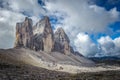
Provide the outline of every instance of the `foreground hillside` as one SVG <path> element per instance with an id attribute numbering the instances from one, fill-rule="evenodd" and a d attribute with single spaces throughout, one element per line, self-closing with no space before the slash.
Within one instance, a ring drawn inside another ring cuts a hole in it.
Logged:
<path id="1" fill-rule="evenodd" d="M 91 61 L 87 59 L 82 56 L 81 57 L 76 55 L 77 56 L 70 54 L 72 55 L 65 55 L 61 53 L 57 52 L 45 53 L 47 52 L 39 51 L 37 52 L 29 49 L 21 48 L 14 49 L 16 48 L 12 49 L 2 50 L 1 48 L 0 52 L 1 60 L 2 58 L 4 62 L 7 61 L 8 63 L 8 60 L 10 64 L 11 63 L 13 62 L 14 65 L 14 63 L 17 64 L 23 62 L 27 64 L 28 64 L 39 67 L 45 68 L 51 70 L 61 71 L 65 72 L 76 73 L 76 72 L 80 70 L 78 70 L 79 66 L 83 66 L 88 67 L 96 65 Z M 7 57 L 5 58 L 2 57 Z"/>
<path id="2" fill-rule="evenodd" d="M 19 49 L 15 49 L 3 50 L 1 48 L 0 53 L 0 80 L 119 80 L 120 78 L 119 79 L 120 72 L 120 68 L 116 66 L 102 66 L 104 67 L 98 66 L 99 67 L 91 66 L 86 66 L 86 67 L 82 65 L 81 66 L 75 65 L 78 67 L 76 67 L 71 64 L 70 66 L 70 63 L 71 62 L 72 64 L 72 62 L 71 58 L 67 56 L 62 56 L 69 60 L 69 62 L 61 63 L 60 59 L 62 60 L 63 60 L 62 62 L 64 62 L 64 59 L 61 59 L 61 57 L 60 56 L 57 63 L 62 64 L 62 66 L 59 66 L 56 70 L 54 66 L 47 63 L 44 65 L 40 63 L 39 62 L 38 64 L 39 60 L 34 58 L 39 57 L 40 60 L 41 58 L 41 56 L 39 55 L 35 55 L 36 53 L 38 54 L 38 52 L 32 51 L 28 49 L 24 49 L 23 48 Z M 59 55 L 55 55 L 54 53 L 51 53 L 52 58 L 50 58 L 50 55 L 46 55 L 43 52 L 42 56 L 43 62 L 46 61 L 53 61 L 50 59 L 54 58 L 54 56 L 58 58 Z M 74 70 L 78 70 L 77 71 L 75 74 Z M 65 68 L 69 68 L 68 70 Z M 47 65 L 48 67 L 44 66 Z M 29 56 L 28 54 L 29 52 Z M 46 58 L 44 57 L 46 56 Z M 34 54 L 34 57 L 33 55 Z M 81 60 L 82 62 L 82 59 Z M 68 66 L 65 66 L 66 65 Z M 70 73 L 67 73 L 68 72 Z"/>
<path id="3" fill-rule="evenodd" d="M 0 80 L 118 80 L 120 79 L 119 74 L 120 76 L 120 71 L 112 71 L 96 72 L 85 72 L 77 74 L 71 74 L 63 72 L 54 71 L 41 68 L 36 67 L 31 65 L 28 65 L 23 63 L 17 64 L 9 63 L 9 60 L 8 62 L 6 61 L 7 62 L 2 62 L 2 60 L 0 60 Z"/>

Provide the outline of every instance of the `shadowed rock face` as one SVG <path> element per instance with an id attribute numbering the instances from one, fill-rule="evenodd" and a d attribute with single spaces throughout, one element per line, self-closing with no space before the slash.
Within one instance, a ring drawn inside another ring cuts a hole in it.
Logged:
<path id="1" fill-rule="evenodd" d="M 74 54 L 75 55 L 83 57 L 83 55 L 77 51 L 75 51 Z"/>
<path id="2" fill-rule="evenodd" d="M 31 48 L 32 43 L 31 42 L 33 34 L 32 27 L 32 20 L 26 17 L 24 22 L 20 23 L 17 23 L 16 26 L 16 38 L 15 47 L 26 47 Z"/>
<path id="3" fill-rule="evenodd" d="M 68 37 L 62 28 L 58 28 L 54 35 L 54 39 L 55 43 L 54 46 L 54 50 L 57 51 L 61 52 L 65 54 L 70 54 L 71 53 L 70 48 L 71 50 L 70 44 L 69 46 L 70 41 Z"/>

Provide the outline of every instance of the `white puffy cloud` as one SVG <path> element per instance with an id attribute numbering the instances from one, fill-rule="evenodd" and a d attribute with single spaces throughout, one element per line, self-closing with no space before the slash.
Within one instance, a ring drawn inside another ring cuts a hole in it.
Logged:
<path id="1" fill-rule="evenodd" d="M 77 37 L 74 41 L 75 46 L 76 44 L 77 51 L 78 51 L 85 56 L 94 56 L 97 52 L 98 54 L 99 50 L 98 46 L 94 43 L 93 43 L 88 34 L 83 33 L 79 33 L 77 36 Z"/>
<path id="2" fill-rule="evenodd" d="M 44 14 L 45 14 L 45 12 L 41 6 L 39 5 L 38 0 L 3 0 L 4 4 L 3 7 L 11 10 L 11 11 L 20 12 L 25 12 L 25 13 L 30 15 L 33 16 L 33 15 L 39 17 L 39 15 Z M 6 3 L 6 4 L 5 5 L 5 3 Z"/>
<path id="3" fill-rule="evenodd" d="M 108 36 L 101 37 L 101 38 L 97 40 L 97 43 L 99 44 L 95 44 L 94 41 L 93 43 L 89 36 L 89 35 L 84 33 L 80 33 L 76 36 L 78 37 L 74 40 L 74 44 L 76 45 L 76 49 L 82 54 L 85 56 L 89 57 L 94 56 L 98 57 L 107 56 L 120 56 L 120 37 L 113 39 Z"/>
<path id="4" fill-rule="evenodd" d="M 120 14 L 116 9 L 117 8 L 114 8 L 110 10 L 110 13 L 113 18 L 120 18 L 118 17 Z"/>
<path id="5" fill-rule="evenodd" d="M 106 37 L 100 37 L 102 38 L 98 39 L 98 42 L 101 48 L 101 52 L 98 54 L 95 55 L 98 56 L 99 56 L 99 54 L 103 56 L 120 56 L 120 37 L 113 39 L 108 36 L 104 36 Z"/>
<path id="6" fill-rule="evenodd" d="M 113 43 L 114 42 L 117 48 L 118 46 L 120 49 L 120 37 L 119 37 L 115 39 L 114 39 Z"/>
<path id="7" fill-rule="evenodd" d="M 111 11 L 106 11 L 104 8 L 96 6 L 97 5 L 89 5 L 87 1 L 89 0 L 79 0 L 75 1 L 73 0 L 69 0 L 69 2 L 66 0 L 48 0 L 48 2 L 46 2 L 46 6 L 45 7 L 48 11 L 49 13 L 47 14 L 52 14 L 56 15 L 53 13 L 57 12 L 61 12 L 60 13 L 59 15 L 63 14 L 67 14 L 66 15 L 63 21 L 62 21 L 64 29 L 69 33 L 70 31 L 71 33 L 71 35 L 77 35 L 80 31 L 84 32 L 88 32 L 92 33 L 97 32 L 102 32 L 100 31 L 105 32 L 107 30 L 107 26 L 112 23 L 118 20 L 118 17 L 120 13 L 116 11 L 117 10 L 113 8 Z M 74 27 L 74 31 L 73 29 Z"/>

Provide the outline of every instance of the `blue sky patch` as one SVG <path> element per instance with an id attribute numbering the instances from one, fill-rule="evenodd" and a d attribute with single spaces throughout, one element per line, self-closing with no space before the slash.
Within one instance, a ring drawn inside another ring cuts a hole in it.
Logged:
<path id="1" fill-rule="evenodd" d="M 41 6 L 45 6 L 45 2 L 44 4 L 43 0 L 38 0 L 38 2 L 40 5 Z"/>
<path id="2" fill-rule="evenodd" d="M 96 44 L 98 43 L 97 40 L 97 39 L 101 39 L 99 38 L 104 37 L 108 35 L 104 33 L 98 33 L 96 34 L 90 34 L 90 37 L 92 41 Z"/>
<path id="3" fill-rule="evenodd" d="M 120 0 L 93 0 L 94 3 L 99 6 L 103 7 L 107 10 L 110 10 L 115 7 L 117 8 L 117 11 L 120 11 Z"/>
<path id="4" fill-rule="evenodd" d="M 113 31 L 114 32 L 118 32 L 116 31 L 120 30 L 120 22 L 116 22 L 112 24 L 111 23 L 110 27 Z"/>

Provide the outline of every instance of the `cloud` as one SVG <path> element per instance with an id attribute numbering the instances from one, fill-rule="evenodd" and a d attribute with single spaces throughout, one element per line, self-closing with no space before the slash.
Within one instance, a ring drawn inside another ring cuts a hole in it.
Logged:
<path id="1" fill-rule="evenodd" d="M 64 27 L 65 30 L 66 28 L 66 31 L 71 32 L 71 31 L 74 26 L 74 31 L 72 33 L 75 35 L 77 35 L 80 31 L 85 32 L 85 31 L 88 32 L 98 32 L 105 31 L 107 27 L 109 24 L 114 22 L 118 20 L 118 18 L 119 12 L 115 11 L 117 10 L 113 8 L 111 11 L 107 11 L 103 8 L 96 5 L 92 5 L 88 4 L 87 0 L 79 0 L 75 1 L 73 0 L 69 1 L 69 4 L 67 0 L 66 1 L 64 0 L 59 1 L 54 0 L 53 2 L 53 0 L 49 0 L 46 4 L 45 8 L 47 9 L 50 14 L 53 14 L 57 16 L 57 15 L 53 13 L 57 12 L 61 12 L 60 13 L 59 15 L 64 14 L 66 14 L 66 16 L 62 22 Z"/>
<path id="2" fill-rule="evenodd" d="M 15 28 L 16 22 L 21 21 L 23 20 L 25 16 L 21 14 L 17 13 L 2 9 L 0 9 L 0 14 L 1 12 L 0 17 L 0 48 L 9 48 L 13 47 L 15 36 Z"/>
<path id="3" fill-rule="evenodd" d="M 99 50 L 98 46 L 94 43 L 93 43 L 88 34 L 83 33 L 79 33 L 77 36 L 77 37 L 74 41 L 75 46 L 76 44 L 77 51 L 78 51 L 85 56 L 94 56 L 97 52 L 98 54 Z"/>
<path id="4" fill-rule="evenodd" d="M 93 42 L 92 41 L 88 34 L 82 33 L 80 33 L 76 36 L 78 37 L 74 40 L 74 44 L 75 44 L 78 51 L 85 56 L 89 57 L 94 56 L 98 57 L 107 56 L 120 56 L 120 37 L 113 39 L 108 36 L 102 37 L 99 39 L 97 41 L 98 44 L 96 44 Z"/>
<path id="5" fill-rule="evenodd" d="M 120 56 L 120 37 L 113 39 L 108 36 L 102 37 L 100 39 L 98 39 L 98 42 L 101 48 L 101 53 L 95 55 L 98 56 L 102 55 L 102 56 Z M 99 54 L 101 54 L 99 55 Z"/>
<path id="6" fill-rule="evenodd" d="M 33 16 L 33 15 L 39 17 L 39 15 L 44 14 L 45 14 L 45 12 L 43 8 L 42 8 L 38 2 L 38 0 L 3 0 L 3 4 L 4 2 L 3 6 L 4 10 L 5 8 L 10 10 L 13 11 L 17 12 L 21 12 L 28 15 Z"/>
<path id="7" fill-rule="evenodd" d="M 46 5 L 44 7 L 48 13 L 48 15 L 53 15 L 57 17 L 58 19 L 58 22 L 62 24 L 59 24 L 54 26 L 59 26 L 63 27 L 67 34 L 69 34 L 69 38 L 71 39 L 71 44 L 74 45 L 74 40 L 79 33 L 80 32 L 86 32 L 90 34 L 95 34 L 99 32 L 106 33 L 110 33 L 110 29 L 107 27 L 111 24 L 114 23 L 114 22 L 119 20 L 119 17 L 120 13 L 115 9 L 117 8 L 114 8 L 109 11 L 106 10 L 102 7 L 100 7 L 96 5 L 90 5 L 88 2 L 88 0 L 76 0 L 78 1 L 70 0 L 69 2 L 66 0 L 49 0 L 45 2 Z M 63 20 L 59 19 L 62 15 Z"/>

